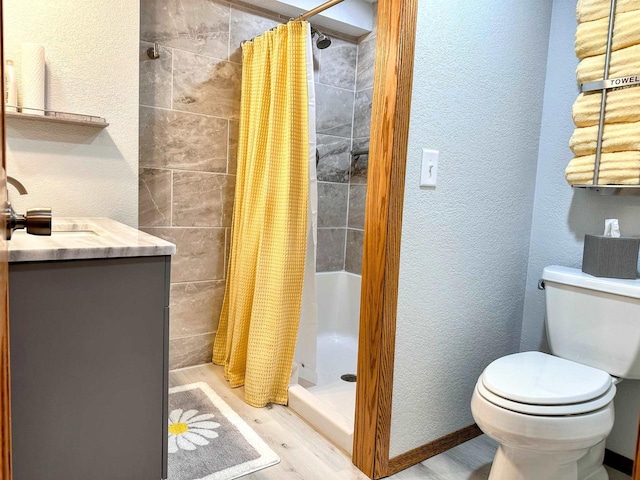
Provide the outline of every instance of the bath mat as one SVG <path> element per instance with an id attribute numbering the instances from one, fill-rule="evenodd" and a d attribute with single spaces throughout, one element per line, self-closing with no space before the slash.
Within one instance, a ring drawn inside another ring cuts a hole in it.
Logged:
<path id="1" fill-rule="evenodd" d="M 170 388 L 169 396 L 168 480 L 231 480 L 279 463 L 280 459 L 255 432 L 249 425 L 245 422 L 204 382 Z"/>

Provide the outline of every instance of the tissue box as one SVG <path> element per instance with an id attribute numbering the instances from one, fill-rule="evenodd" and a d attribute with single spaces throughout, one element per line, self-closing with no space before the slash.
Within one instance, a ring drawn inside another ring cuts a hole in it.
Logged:
<path id="1" fill-rule="evenodd" d="M 589 235 L 585 235 L 582 270 L 584 272 L 599 277 L 626 279 L 637 279 L 637 269 L 640 244 L 640 238 L 626 237 L 615 238 L 611 237 Z"/>

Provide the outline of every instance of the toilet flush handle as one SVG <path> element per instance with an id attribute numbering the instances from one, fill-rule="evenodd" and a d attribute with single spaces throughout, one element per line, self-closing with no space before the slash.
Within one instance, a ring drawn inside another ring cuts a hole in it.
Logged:
<path id="1" fill-rule="evenodd" d="M 541 290 L 545 290 L 545 283 L 543 279 L 540 279 L 538 283 L 538 289 Z"/>

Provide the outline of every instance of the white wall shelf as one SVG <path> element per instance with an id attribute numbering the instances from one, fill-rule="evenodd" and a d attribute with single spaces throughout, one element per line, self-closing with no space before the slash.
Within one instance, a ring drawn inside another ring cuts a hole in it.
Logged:
<path id="1" fill-rule="evenodd" d="M 7 119 L 16 119 L 58 123 L 73 125 L 85 126 L 93 128 L 105 128 L 110 125 L 105 118 L 89 115 L 71 113 L 48 110 L 44 110 L 44 115 L 32 113 L 20 112 L 14 112 L 6 111 L 5 115 Z"/>

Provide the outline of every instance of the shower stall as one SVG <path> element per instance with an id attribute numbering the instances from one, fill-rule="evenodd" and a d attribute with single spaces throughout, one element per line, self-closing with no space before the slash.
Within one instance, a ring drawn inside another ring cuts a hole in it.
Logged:
<path id="1" fill-rule="evenodd" d="M 170 370 L 211 362 L 212 345 L 217 331 L 224 296 L 231 239 L 231 223 L 236 182 L 242 71 L 241 43 L 290 20 L 290 12 L 270 12 L 252 0 L 191 0 L 183 2 L 141 0 L 140 55 L 140 157 L 139 228 L 179 245 L 171 277 Z M 310 321 L 314 337 L 298 344 L 289 397 L 290 407 L 341 448 L 350 453 L 353 434 L 362 252 L 375 45 L 375 30 L 358 38 L 323 27 L 310 18 L 313 29 L 314 84 L 316 95 L 316 119 L 318 213 L 316 281 L 317 287 L 317 314 L 301 318 L 301 331 Z M 361 2 L 369 13 L 370 0 Z M 377 3 L 372 4 L 373 25 Z"/>
<path id="2" fill-rule="evenodd" d="M 315 82 L 317 110 L 316 121 L 318 156 L 317 168 L 318 190 L 318 236 L 316 271 L 317 297 L 317 331 L 314 348 L 305 349 L 304 343 L 299 339 L 289 396 L 290 407 L 347 453 L 351 453 L 354 427 L 362 255 L 364 231 L 364 212 L 367 189 L 368 152 L 376 36 L 374 32 L 356 40 L 333 37 L 330 45 L 318 35 L 314 47 Z M 305 322 L 315 322 L 316 318 L 305 318 L 304 311 L 301 320 L 301 332 L 305 331 Z"/>
<path id="3" fill-rule="evenodd" d="M 317 353 L 315 373 L 315 381 L 304 378 L 304 369 L 300 369 L 301 365 L 294 366 L 293 383 L 289 390 L 289 406 L 319 431 L 329 438 L 339 447 L 350 454 L 352 449 L 355 412 L 356 378 L 361 279 L 360 275 L 344 271 L 317 273 L 318 316 Z"/>

